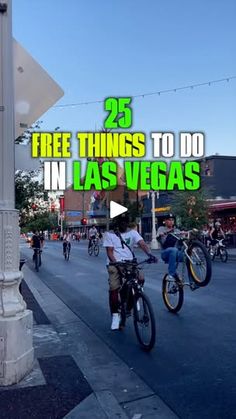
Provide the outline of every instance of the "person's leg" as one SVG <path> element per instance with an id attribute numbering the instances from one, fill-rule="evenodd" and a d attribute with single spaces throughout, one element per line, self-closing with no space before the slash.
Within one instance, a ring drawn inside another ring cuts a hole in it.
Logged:
<path id="1" fill-rule="evenodd" d="M 120 325 L 119 304 L 119 296 L 120 280 L 120 276 L 118 271 L 116 267 L 114 266 L 109 266 L 108 264 L 107 270 L 108 268 L 109 278 L 108 277 L 109 285 L 109 304 L 112 317 L 112 321 L 111 328 L 113 330 L 118 330 Z"/>
<path id="2" fill-rule="evenodd" d="M 177 265 L 177 261 L 178 249 L 175 247 L 171 247 L 162 251 L 161 256 L 164 261 L 164 262 L 168 263 L 168 271 L 169 275 L 174 276 L 176 273 Z"/>

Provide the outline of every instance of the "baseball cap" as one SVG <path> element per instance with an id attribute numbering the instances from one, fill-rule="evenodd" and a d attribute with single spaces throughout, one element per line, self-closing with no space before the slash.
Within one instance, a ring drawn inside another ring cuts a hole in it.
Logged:
<path id="1" fill-rule="evenodd" d="M 165 221 L 167 219 L 174 219 L 175 217 L 173 213 L 167 213 L 169 214 L 165 215 L 164 219 L 165 217 Z"/>

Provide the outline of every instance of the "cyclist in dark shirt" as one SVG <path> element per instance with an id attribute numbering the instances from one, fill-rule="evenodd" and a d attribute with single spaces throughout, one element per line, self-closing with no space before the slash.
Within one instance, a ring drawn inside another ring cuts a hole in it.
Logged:
<path id="1" fill-rule="evenodd" d="M 36 249 L 41 249 L 42 245 L 41 247 L 41 242 L 40 237 L 37 231 L 36 232 L 34 229 L 33 234 L 31 241 L 31 247 L 33 250 L 34 251 L 33 256 L 33 262 L 35 259 L 35 255 Z"/>
<path id="2" fill-rule="evenodd" d="M 225 235 L 221 227 L 221 223 L 217 221 L 212 228 L 210 232 L 211 245 L 213 246 L 218 242 L 216 241 L 222 238 L 225 238 Z"/>
<path id="3" fill-rule="evenodd" d="M 31 247 L 34 248 L 40 249 L 41 247 L 41 242 L 40 237 L 37 231 L 33 231 L 33 235 L 31 241 Z"/>

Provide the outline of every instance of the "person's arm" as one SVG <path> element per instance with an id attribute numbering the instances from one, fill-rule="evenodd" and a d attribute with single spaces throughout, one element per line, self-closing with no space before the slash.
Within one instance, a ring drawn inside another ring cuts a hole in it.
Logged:
<path id="1" fill-rule="evenodd" d="M 211 240 L 213 240 L 212 233 L 213 235 L 214 229 L 213 227 L 210 231 L 210 234 L 209 235 Z"/>
<path id="2" fill-rule="evenodd" d="M 114 248 L 112 247 L 106 247 L 107 256 L 108 256 L 110 262 L 116 262 L 116 260 L 114 256 Z"/>
<path id="3" fill-rule="evenodd" d="M 138 244 L 139 246 L 143 251 L 145 253 L 149 256 L 151 253 L 149 248 L 143 239 L 139 241 Z"/>
<path id="4" fill-rule="evenodd" d="M 222 228 L 221 230 L 221 234 L 223 238 L 224 240 L 225 238 L 225 234 Z"/>

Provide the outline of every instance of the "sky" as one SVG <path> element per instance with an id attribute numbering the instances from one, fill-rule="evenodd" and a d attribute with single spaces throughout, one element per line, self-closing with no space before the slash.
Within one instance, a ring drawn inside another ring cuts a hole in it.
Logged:
<path id="1" fill-rule="evenodd" d="M 66 2 L 61 0 L 13 0 L 13 35 L 45 69 L 64 90 L 64 96 L 56 105 L 102 100 L 107 97 L 128 96 L 142 94 L 236 76 L 236 57 L 235 52 L 236 30 L 235 22 L 236 14 L 236 0 L 201 0 L 195 1 L 177 0 L 71 0 Z M 150 157 L 152 141 L 149 132 L 157 132 L 170 131 L 175 133 L 177 149 L 179 131 L 199 131 L 205 133 L 205 154 L 236 155 L 236 119 L 235 115 L 236 101 L 236 78 L 229 81 L 175 92 L 138 98 L 132 100 L 133 118 L 132 131 L 144 131 L 148 139 L 148 150 L 147 157 Z M 74 107 L 52 108 L 41 118 L 43 122 L 42 129 L 47 131 L 59 126 L 60 130 L 79 131 L 100 131 L 106 115 L 102 103 Z M 74 159 L 76 158 L 77 140 L 73 140 Z"/>

